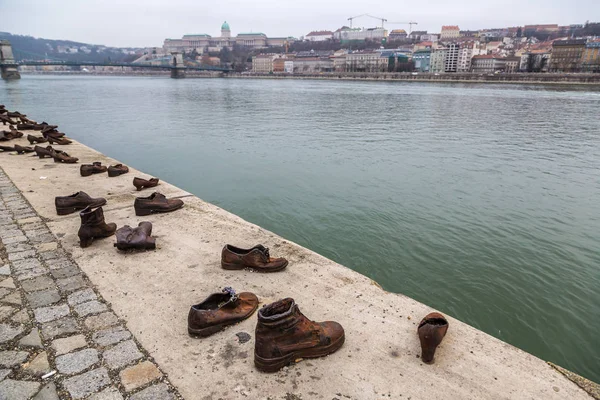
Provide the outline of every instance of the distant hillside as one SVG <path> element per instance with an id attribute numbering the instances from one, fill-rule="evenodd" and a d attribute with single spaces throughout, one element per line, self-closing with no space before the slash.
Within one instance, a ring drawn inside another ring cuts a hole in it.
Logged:
<path id="1" fill-rule="evenodd" d="M 0 32 L 0 40 L 9 40 L 12 46 L 14 55 L 17 61 L 24 60 L 42 60 L 46 59 L 51 60 L 78 61 L 103 62 L 109 61 L 116 62 L 129 62 L 139 57 L 142 53 L 142 49 L 132 48 L 117 48 L 83 43 L 65 40 L 55 40 L 36 38 L 29 36 L 15 35 L 5 32 Z"/>

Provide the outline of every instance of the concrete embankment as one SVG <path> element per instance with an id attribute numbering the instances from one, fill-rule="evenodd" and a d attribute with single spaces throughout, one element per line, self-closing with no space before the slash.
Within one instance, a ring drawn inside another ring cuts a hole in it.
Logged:
<path id="1" fill-rule="evenodd" d="M 98 161 L 106 165 L 118 162 L 78 142 L 61 148 L 79 159 L 78 165 L 59 164 L 27 155 L 0 154 L 0 165 L 71 256 L 149 354 L 185 399 L 432 399 L 590 399 L 589 395 L 542 360 L 492 337 L 449 316 L 450 328 L 431 366 L 421 362 L 419 341 L 416 332 L 418 321 L 432 309 L 405 296 L 386 292 L 370 279 L 202 200 L 183 190 L 164 182 L 156 189 L 167 196 L 184 199 L 185 207 L 173 213 L 143 217 L 135 217 L 133 203 L 136 196 L 149 195 L 152 189 L 137 193 L 131 183 L 134 176 L 149 176 L 130 167 L 131 173 L 109 179 L 105 173 L 84 178 L 79 175 L 79 165 Z M 255 316 L 202 340 L 188 336 L 186 320 L 189 307 L 225 286 L 233 286 L 237 291 L 254 291 L 263 305 L 285 297 L 293 297 L 304 314 L 313 320 L 335 320 L 342 324 L 346 332 L 346 344 L 337 352 L 323 359 L 305 360 L 274 374 L 259 373 L 253 366 Z M 104 207 L 106 222 L 133 226 L 143 220 L 152 221 L 158 250 L 141 253 L 120 253 L 113 247 L 114 237 L 95 241 L 90 248 L 80 249 L 77 236 L 80 220 L 77 213 L 66 216 L 56 216 L 53 197 L 70 194 L 82 190 L 94 197 L 106 197 L 109 203 Z M 271 255 L 289 258 L 289 267 L 282 272 L 270 274 L 223 270 L 220 266 L 220 252 L 225 242 L 246 248 L 261 243 L 271 248 Z M 239 331 L 249 333 L 253 339 L 242 344 L 236 335 Z M 24 138 L 9 143 L 27 144 Z M 49 122 L 60 124 L 60 118 Z"/>

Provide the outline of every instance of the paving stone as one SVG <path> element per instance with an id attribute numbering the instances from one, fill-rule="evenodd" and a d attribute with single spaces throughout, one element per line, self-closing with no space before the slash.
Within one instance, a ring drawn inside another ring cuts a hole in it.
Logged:
<path id="1" fill-rule="evenodd" d="M 97 350 L 88 348 L 83 350 L 63 355 L 56 357 L 55 362 L 57 368 L 59 372 L 67 374 L 73 374 L 78 373 L 88 368 L 99 361 L 98 353 Z"/>
<path id="2" fill-rule="evenodd" d="M 15 291 L 15 292 L 2 298 L 2 302 L 8 303 L 16 305 L 22 305 L 22 300 L 19 291 Z"/>
<path id="3" fill-rule="evenodd" d="M 38 251 L 39 252 L 43 252 L 52 251 L 57 249 L 58 243 L 56 242 L 51 242 L 49 243 L 45 243 L 37 245 L 36 247 Z"/>
<path id="4" fill-rule="evenodd" d="M 11 273 L 9 265 L 3 265 L 5 266 L 0 266 L 0 275 L 10 275 Z"/>
<path id="5" fill-rule="evenodd" d="M 29 280 L 21 281 L 21 287 L 27 292 L 32 292 L 44 289 L 51 288 L 55 286 L 54 280 L 48 276 L 41 276 Z"/>
<path id="6" fill-rule="evenodd" d="M 40 336 L 39 331 L 37 328 L 33 328 L 29 334 L 19 340 L 19 345 L 25 346 L 29 346 L 41 348 L 43 347 Z"/>
<path id="7" fill-rule="evenodd" d="M 107 329 L 96 332 L 92 335 L 92 340 L 102 347 L 106 346 L 122 341 L 131 337 L 131 333 L 125 328 L 121 326 L 111 328 Z"/>
<path id="8" fill-rule="evenodd" d="M 93 331 L 112 326 L 118 324 L 118 319 L 114 313 L 110 312 L 106 312 L 101 314 L 89 317 L 85 320 L 84 324 L 88 329 Z"/>
<path id="9" fill-rule="evenodd" d="M 51 269 L 51 274 L 55 277 L 53 278 L 60 279 L 70 277 L 81 273 L 81 271 L 78 266 L 74 265 L 72 265 L 67 267 L 58 269 Z"/>
<path id="10" fill-rule="evenodd" d="M 12 371 L 11 369 L 0 369 L 0 381 L 7 377 Z"/>
<path id="11" fill-rule="evenodd" d="M 73 307 L 79 316 L 83 317 L 88 315 L 95 314 L 106 311 L 107 307 L 105 304 L 95 300 L 88 302 L 79 304 Z"/>
<path id="12" fill-rule="evenodd" d="M 71 266 L 76 266 L 76 264 L 72 262 L 72 261 L 65 257 L 60 257 L 62 258 L 53 259 L 46 261 L 46 263 L 49 267 L 51 269 L 58 269 L 65 268 Z"/>
<path id="13" fill-rule="evenodd" d="M 41 323 L 53 321 L 62 317 L 67 316 L 70 312 L 69 306 L 66 303 L 61 305 L 44 307 L 35 309 L 34 314 L 36 320 Z"/>
<path id="14" fill-rule="evenodd" d="M 17 221 L 18 223 L 18 224 L 22 225 L 41 221 L 39 217 L 30 217 L 32 218 L 22 219 Z"/>
<path id="15" fill-rule="evenodd" d="M 22 309 L 22 310 L 18 312 L 12 316 L 11 320 L 18 323 L 26 323 L 30 321 L 30 318 L 28 313 L 26 309 Z"/>
<path id="16" fill-rule="evenodd" d="M 32 308 L 36 308 L 45 306 L 56 303 L 62 299 L 57 289 L 51 288 L 53 289 L 48 289 L 30 293 L 27 294 L 26 297 L 29 303 Z"/>
<path id="17" fill-rule="evenodd" d="M 51 234 L 50 233 L 46 234 L 32 237 L 28 240 L 33 244 L 35 245 L 39 244 L 52 242 L 56 241 L 56 237 L 55 237 Z"/>
<path id="18" fill-rule="evenodd" d="M 128 399 L 133 400 L 174 400 L 175 398 L 173 394 L 169 392 L 169 389 L 167 385 L 162 383 L 155 385 L 151 386 L 133 395 Z"/>
<path id="19" fill-rule="evenodd" d="M 0 321 L 3 321 L 7 319 L 14 314 L 17 310 L 17 308 L 10 306 L 0 306 Z"/>
<path id="20" fill-rule="evenodd" d="M 19 381 L 8 379 L 4 379 L 0 384 L 0 399 L 21 400 L 29 400 L 38 390 L 40 384 L 36 382 L 26 381 Z"/>
<path id="21" fill-rule="evenodd" d="M 16 276 L 19 281 L 21 281 L 33 278 L 47 274 L 48 270 L 47 268 L 43 267 L 38 267 L 40 268 L 36 268 L 25 270 L 26 271 L 16 273 Z"/>
<path id="22" fill-rule="evenodd" d="M 30 269 L 43 267 L 39 260 L 35 258 L 29 258 L 27 259 L 12 262 L 13 268 L 16 272 L 21 272 Z"/>
<path id="23" fill-rule="evenodd" d="M 62 292 L 68 292 L 73 291 L 86 286 L 86 284 L 81 275 L 76 275 L 66 278 L 57 280 L 57 284 Z"/>
<path id="24" fill-rule="evenodd" d="M 84 335 L 80 335 L 82 334 L 54 340 L 51 346 L 55 349 L 56 355 L 60 355 L 68 353 L 76 349 L 82 348 L 87 346 L 87 342 Z"/>
<path id="25" fill-rule="evenodd" d="M 50 233 L 48 229 L 44 228 L 38 228 L 40 229 L 30 230 L 26 230 L 24 231 L 25 235 L 31 239 L 32 238 L 40 236 L 49 234 Z"/>
<path id="26" fill-rule="evenodd" d="M 20 229 L 16 228 L 14 229 L 7 229 L 3 230 L 0 234 L 0 238 L 2 238 L 3 243 L 5 238 L 6 239 L 17 236 L 22 235 L 22 231 Z"/>
<path id="27" fill-rule="evenodd" d="M 111 382 L 106 368 L 99 368 L 67 379 L 63 381 L 63 386 L 71 395 L 75 399 L 79 399 L 87 396 L 110 384 Z"/>
<path id="28" fill-rule="evenodd" d="M 128 340 L 117 345 L 103 352 L 103 358 L 106 364 L 112 369 L 120 368 L 130 363 L 143 357 L 143 354 L 139 351 L 137 346 L 133 340 Z"/>
<path id="29" fill-rule="evenodd" d="M 61 319 L 46 323 L 42 325 L 42 334 L 45 339 L 50 339 L 67 334 L 80 332 L 75 319 L 71 317 L 67 317 Z"/>
<path id="30" fill-rule="evenodd" d="M 8 238 L 3 238 L 2 241 L 5 245 L 20 242 L 25 242 L 29 239 L 26 236 L 22 235 L 18 236 L 16 236 Z"/>
<path id="31" fill-rule="evenodd" d="M 7 288 L 0 288 L 0 298 L 2 298 L 12 292 L 12 290 Z"/>
<path id="32" fill-rule="evenodd" d="M 62 256 L 63 256 L 62 251 L 50 251 L 46 252 L 40 253 L 40 257 L 44 260 L 47 260 L 56 259 Z"/>
<path id="33" fill-rule="evenodd" d="M 106 389 L 89 397 L 88 400 L 123 400 L 123 397 L 118 390 L 114 387 L 110 387 Z"/>
<path id="34" fill-rule="evenodd" d="M 160 378 L 162 375 L 156 366 L 151 361 L 144 361 L 134 366 L 124 369 L 119 375 L 122 383 L 126 391 L 128 392 L 145 385 L 156 379 Z"/>
<path id="35" fill-rule="evenodd" d="M 1 281 L 0 283 L 0 287 L 15 289 L 16 287 L 12 278 L 10 277 L 6 279 Z"/>
<path id="36" fill-rule="evenodd" d="M 36 254 L 34 250 L 29 250 L 25 251 L 17 252 L 13 253 L 9 253 L 8 256 L 9 261 L 14 261 L 34 257 Z"/>
<path id="37" fill-rule="evenodd" d="M 44 351 L 39 354 L 31 361 L 23 366 L 23 370 L 27 373 L 36 376 L 40 377 L 50 371 L 50 367 L 47 356 L 47 353 Z"/>
<path id="38" fill-rule="evenodd" d="M 3 343 L 13 339 L 17 336 L 23 332 L 24 328 L 22 325 L 15 326 L 3 323 L 1 324 L 0 325 L 0 343 Z"/>
<path id="39" fill-rule="evenodd" d="M 33 399 L 34 400 L 59 400 L 59 397 L 56 388 L 55 384 L 52 382 L 50 382 L 41 389 L 38 393 Z"/>
<path id="40" fill-rule="evenodd" d="M 24 362 L 28 357 L 29 353 L 25 351 L 14 351 L 10 350 L 8 351 L 0 351 L 0 366 L 10 368 L 14 366 L 18 365 Z"/>
<path id="41" fill-rule="evenodd" d="M 89 301 L 97 299 L 97 297 L 95 293 L 92 288 L 89 288 L 73 293 L 68 296 L 68 302 L 71 306 Z"/>
<path id="42" fill-rule="evenodd" d="M 9 253 L 20 252 L 24 251 L 33 250 L 33 247 L 29 244 L 25 242 L 16 242 L 9 244 L 5 245 L 5 248 L 8 254 Z"/>

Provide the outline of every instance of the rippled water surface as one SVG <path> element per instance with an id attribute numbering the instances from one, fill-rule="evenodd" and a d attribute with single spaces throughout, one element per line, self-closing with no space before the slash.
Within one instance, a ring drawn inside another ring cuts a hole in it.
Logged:
<path id="1" fill-rule="evenodd" d="M 68 135 L 122 161 L 175 184 L 238 215 L 373 278 L 386 289 L 408 295 L 529 352 L 600 382 L 600 91 L 572 86 L 485 85 L 355 82 L 90 77 L 26 76 L 19 82 L 0 83 L 0 103 L 27 113 L 33 118 L 58 124 Z"/>

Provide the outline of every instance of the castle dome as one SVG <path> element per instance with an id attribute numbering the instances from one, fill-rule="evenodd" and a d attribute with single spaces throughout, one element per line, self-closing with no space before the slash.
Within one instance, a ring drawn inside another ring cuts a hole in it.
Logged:
<path id="1" fill-rule="evenodd" d="M 222 24 L 221 29 L 221 30 L 225 30 L 229 31 L 230 30 L 230 26 L 229 25 L 226 21 Z"/>

